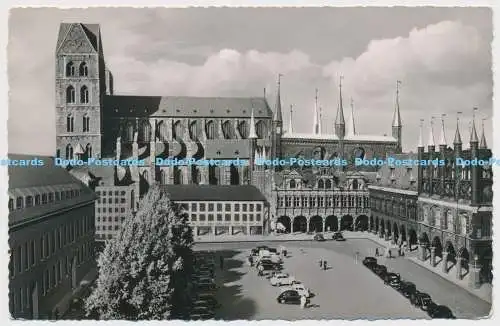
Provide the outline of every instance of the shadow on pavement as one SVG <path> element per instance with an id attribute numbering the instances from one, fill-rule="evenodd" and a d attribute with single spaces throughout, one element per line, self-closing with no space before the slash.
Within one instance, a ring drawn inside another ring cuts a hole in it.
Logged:
<path id="1" fill-rule="evenodd" d="M 238 251 L 230 250 L 220 250 L 215 252 L 216 257 L 223 257 L 224 262 L 222 271 L 219 265 L 216 271 L 216 278 L 218 287 L 217 296 L 218 301 L 222 306 L 216 311 L 216 319 L 225 320 L 251 319 L 256 313 L 256 303 L 252 300 L 244 297 L 242 293 L 242 285 L 238 284 L 230 284 L 240 280 L 245 273 L 240 271 L 245 263 L 240 259 L 244 258 L 241 256 L 237 260 L 235 256 L 242 253 Z"/>

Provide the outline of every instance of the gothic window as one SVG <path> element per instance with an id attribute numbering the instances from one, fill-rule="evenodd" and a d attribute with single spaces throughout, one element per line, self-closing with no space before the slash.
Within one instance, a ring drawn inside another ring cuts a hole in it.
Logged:
<path id="1" fill-rule="evenodd" d="M 86 63 L 84 62 L 82 62 L 79 67 L 79 75 L 82 76 L 86 76 L 84 77 L 88 76 L 88 67 Z"/>
<path id="2" fill-rule="evenodd" d="M 291 196 L 285 196 L 285 207 L 291 207 L 291 201 L 292 203 L 291 198 L 292 200 Z"/>
<path id="3" fill-rule="evenodd" d="M 150 180 L 148 178 L 149 176 L 147 171 L 143 171 L 142 176 L 145 181 L 146 181 Z"/>
<path id="4" fill-rule="evenodd" d="M 325 182 L 325 189 L 331 189 L 332 187 L 332 183 L 330 179 L 326 179 Z"/>
<path id="5" fill-rule="evenodd" d="M 324 182 L 321 178 L 318 182 L 318 188 L 321 189 L 325 188 Z"/>
<path id="6" fill-rule="evenodd" d="M 174 178 L 174 184 L 183 184 L 183 180 L 182 171 L 178 166 L 174 166 L 173 170 Z"/>
<path id="7" fill-rule="evenodd" d="M 249 127 L 246 121 L 241 121 L 238 126 L 238 130 L 240 134 L 241 138 L 246 139 L 248 138 L 249 134 Z"/>
<path id="8" fill-rule="evenodd" d="M 261 120 L 256 123 L 256 129 L 257 137 L 263 139 L 261 138 L 265 138 L 267 134 L 267 129 L 264 121 Z"/>
<path id="9" fill-rule="evenodd" d="M 149 121 L 146 120 L 142 122 L 141 127 L 141 137 L 140 137 L 143 142 L 150 142 L 151 136 L 150 138 L 151 132 L 151 127 Z"/>
<path id="10" fill-rule="evenodd" d="M 135 199 L 134 190 L 131 191 L 130 200 L 130 208 L 133 209 L 134 209 L 134 201 Z"/>
<path id="11" fill-rule="evenodd" d="M 71 145 L 69 143 L 66 147 L 66 159 L 72 159 L 73 157 L 73 149 Z"/>
<path id="12" fill-rule="evenodd" d="M 81 87 L 80 92 L 80 103 L 89 103 L 89 92 L 87 86 L 86 87 L 85 85 Z"/>
<path id="13" fill-rule="evenodd" d="M 441 211 L 438 209 L 434 209 L 434 225 L 440 228 L 441 226 Z"/>
<path id="14" fill-rule="evenodd" d="M 196 141 L 198 140 L 198 124 L 196 120 L 194 121 L 192 121 L 189 126 L 189 135 L 191 140 Z"/>
<path id="15" fill-rule="evenodd" d="M 132 122 L 128 122 L 127 124 L 126 131 L 126 137 L 125 137 L 127 141 L 131 141 L 130 142 L 134 140 L 134 126 Z"/>
<path id="16" fill-rule="evenodd" d="M 92 148 L 91 144 L 87 144 L 86 147 L 86 153 L 87 157 L 90 157 L 88 158 L 92 157 Z"/>
<path id="17" fill-rule="evenodd" d="M 209 139 L 214 139 L 215 135 L 215 125 L 213 121 L 208 121 L 205 126 L 206 138 Z"/>
<path id="18" fill-rule="evenodd" d="M 356 179 L 354 179 L 352 183 L 352 189 L 354 190 L 358 190 L 358 180 Z"/>
<path id="19" fill-rule="evenodd" d="M 83 117 L 83 132 L 89 132 L 90 130 L 90 118 L 86 113 Z"/>
<path id="20" fill-rule="evenodd" d="M 70 86 L 67 87 L 66 92 L 66 103 L 75 103 L 75 91 L 74 87 L 70 85 Z"/>
<path id="21" fill-rule="evenodd" d="M 291 181 L 290 179 L 290 188 L 292 189 L 296 188 L 296 181 L 292 179 Z"/>
<path id="22" fill-rule="evenodd" d="M 56 157 L 59 158 L 60 158 L 60 149 L 57 149 L 56 152 Z"/>
<path id="23" fill-rule="evenodd" d="M 67 128 L 67 132 L 73 132 L 74 130 L 74 118 L 70 113 L 68 116 L 67 114 L 66 124 Z"/>
<path id="24" fill-rule="evenodd" d="M 461 234 L 463 235 L 467 235 L 468 227 L 468 216 L 465 214 L 461 214 L 461 221 L 460 219 L 461 225 Z"/>
<path id="25" fill-rule="evenodd" d="M 300 199 L 302 199 L 298 196 L 294 196 L 294 207 L 300 207 Z"/>
<path id="26" fill-rule="evenodd" d="M 75 67 L 73 62 L 71 60 L 68 64 L 67 62 L 66 69 L 66 75 L 67 77 L 74 76 L 75 74 Z"/>
<path id="27" fill-rule="evenodd" d="M 428 213 L 429 215 L 429 211 L 427 207 L 425 207 L 422 209 L 423 213 L 423 221 L 426 225 L 428 222 L 429 218 Z"/>
<path id="28" fill-rule="evenodd" d="M 232 126 L 230 121 L 226 121 L 222 124 L 222 128 L 224 139 L 234 139 L 233 135 L 233 131 Z"/>
<path id="29" fill-rule="evenodd" d="M 159 180 L 161 185 L 165 185 L 166 183 L 166 175 L 164 170 L 160 170 L 160 180 Z"/>
<path id="30" fill-rule="evenodd" d="M 173 124 L 173 137 L 174 139 L 178 139 L 182 138 L 182 127 L 180 119 Z"/>
<path id="31" fill-rule="evenodd" d="M 164 121 L 159 121 L 158 124 L 158 129 L 157 134 L 158 132 L 158 137 L 161 141 L 165 141 L 167 137 L 166 127 L 166 123 L 165 125 Z"/>

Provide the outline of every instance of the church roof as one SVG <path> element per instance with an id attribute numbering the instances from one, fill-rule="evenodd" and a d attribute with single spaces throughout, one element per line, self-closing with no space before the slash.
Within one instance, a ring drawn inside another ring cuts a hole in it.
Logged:
<path id="1" fill-rule="evenodd" d="M 416 165 L 406 166 L 396 166 L 390 166 L 385 163 L 377 172 L 377 180 L 373 184 L 373 186 L 378 187 L 383 187 L 393 189 L 408 190 L 412 190 L 412 191 L 417 189 L 417 173 L 418 173 Z M 411 159 L 415 160 L 419 158 L 416 153 L 410 153 L 392 154 L 390 156 L 400 160 Z"/>
<path id="2" fill-rule="evenodd" d="M 77 35 L 83 31 L 84 35 L 90 43 L 95 51 L 99 51 L 99 44 L 100 28 L 99 24 L 93 24 L 71 23 L 60 23 L 58 38 L 57 42 L 56 49 L 59 49 L 65 41 L 69 39 L 68 36 L 69 32 L 75 30 L 75 36 L 80 37 L 82 35 Z M 69 38 L 74 38 L 73 36 Z"/>
<path id="3" fill-rule="evenodd" d="M 265 98 L 259 97 L 199 97 L 177 96 L 142 96 L 112 95 L 104 97 L 104 106 L 109 115 L 120 117 L 146 117 L 150 116 L 179 117 L 190 117 L 239 118 L 250 118 L 253 109 L 255 118 L 272 118 L 273 114 Z"/>
<path id="4" fill-rule="evenodd" d="M 334 134 L 318 134 L 296 133 L 286 133 L 281 137 L 284 139 L 300 139 L 323 140 L 338 140 L 339 138 Z M 361 141 L 384 142 L 397 142 L 396 138 L 389 136 L 367 135 L 354 134 L 356 135 L 349 134 L 343 139 L 349 141 Z"/>

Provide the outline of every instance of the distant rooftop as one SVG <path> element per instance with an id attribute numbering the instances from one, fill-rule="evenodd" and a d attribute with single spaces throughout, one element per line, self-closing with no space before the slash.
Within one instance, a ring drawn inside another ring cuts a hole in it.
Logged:
<path id="1" fill-rule="evenodd" d="M 266 201 L 265 196 L 255 186 L 247 185 L 165 185 L 163 188 L 171 200 L 176 201 Z"/>

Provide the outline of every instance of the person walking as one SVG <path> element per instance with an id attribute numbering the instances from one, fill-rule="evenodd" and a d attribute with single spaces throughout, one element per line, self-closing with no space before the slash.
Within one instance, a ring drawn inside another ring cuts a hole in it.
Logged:
<path id="1" fill-rule="evenodd" d="M 325 259 L 323 262 L 323 270 L 327 270 L 327 265 L 328 267 L 327 262 Z"/>
<path id="2" fill-rule="evenodd" d="M 321 258 L 319 261 L 319 264 L 320 270 L 323 266 L 323 261 Z"/>
<path id="3" fill-rule="evenodd" d="M 305 295 L 302 295 L 300 299 L 300 305 L 302 309 L 306 308 L 307 298 L 306 299 Z"/>
<path id="4" fill-rule="evenodd" d="M 378 246 L 375 250 L 375 256 L 378 257 L 380 255 L 379 250 L 379 249 Z"/>

